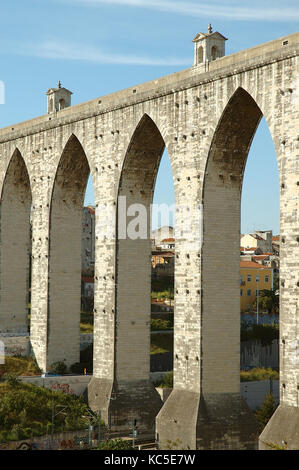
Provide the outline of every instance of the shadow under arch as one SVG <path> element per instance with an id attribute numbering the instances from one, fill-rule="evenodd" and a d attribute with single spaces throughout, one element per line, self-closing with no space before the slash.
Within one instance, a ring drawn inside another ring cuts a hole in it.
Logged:
<path id="1" fill-rule="evenodd" d="M 12 156 L 8 165 L 2 189 L 0 208 L 0 284 L 1 288 L 0 295 L 0 332 L 19 333 L 28 332 L 28 312 L 30 277 L 30 258 L 31 246 L 30 223 L 30 212 L 32 196 L 29 176 L 25 162 L 18 148 L 16 148 Z"/>
<path id="2" fill-rule="evenodd" d="M 73 364 L 79 362 L 80 356 L 80 318 L 81 296 L 81 265 L 82 221 L 82 212 L 87 181 L 90 173 L 90 169 L 84 149 L 76 136 L 72 134 L 66 144 L 61 156 L 57 169 L 51 197 L 49 238 L 48 315 L 47 362 L 48 366 L 55 362 L 64 361 L 68 367 Z"/>
<path id="3" fill-rule="evenodd" d="M 253 98 L 242 88 L 238 88 L 229 101 L 223 112 L 212 141 L 205 169 L 203 192 L 203 231 L 202 262 L 202 311 L 201 320 L 202 344 L 201 394 L 209 409 L 210 397 L 219 394 L 219 404 L 227 396 L 227 409 L 232 406 L 231 416 L 235 424 L 230 423 L 227 429 L 228 437 L 233 431 L 242 444 L 248 446 L 257 442 L 258 436 L 257 426 L 248 410 L 240 413 L 243 401 L 240 394 L 240 222 L 242 185 L 244 172 L 249 150 L 257 128 L 263 115 L 261 110 Z M 233 406 L 234 397 L 239 397 L 239 406 Z M 248 432 L 244 436 L 241 431 L 245 426 Z"/>

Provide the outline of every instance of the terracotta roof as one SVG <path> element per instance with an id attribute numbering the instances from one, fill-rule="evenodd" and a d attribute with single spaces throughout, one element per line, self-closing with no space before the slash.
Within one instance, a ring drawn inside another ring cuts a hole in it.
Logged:
<path id="1" fill-rule="evenodd" d="M 86 206 L 86 208 L 90 213 L 94 215 L 95 213 L 95 209 L 91 206 Z"/>
<path id="2" fill-rule="evenodd" d="M 272 236 L 272 241 L 280 241 L 280 235 L 276 235 L 278 236 Z"/>
<path id="3" fill-rule="evenodd" d="M 175 239 L 173 238 L 166 238 L 162 240 L 161 243 L 166 242 L 175 242 Z"/>
<path id="4" fill-rule="evenodd" d="M 172 257 L 174 256 L 174 252 L 170 252 L 156 251 L 152 251 L 152 256 L 158 256 L 163 258 L 164 257 Z"/>
<path id="5" fill-rule="evenodd" d="M 240 268 L 248 268 L 265 269 L 272 269 L 268 267 L 257 263 L 253 261 L 240 261 Z"/>

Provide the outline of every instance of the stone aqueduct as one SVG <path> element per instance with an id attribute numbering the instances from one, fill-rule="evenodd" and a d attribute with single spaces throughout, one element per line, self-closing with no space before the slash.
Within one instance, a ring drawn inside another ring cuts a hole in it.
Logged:
<path id="1" fill-rule="evenodd" d="M 176 204 L 192 206 L 203 202 L 203 245 L 199 248 L 180 237 L 176 241 L 175 287 L 174 390 L 163 406 L 149 378 L 150 310 L 150 240 L 96 239 L 94 354 L 93 376 L 88 389 L 89 401 L 115 429 L 125 429 L 129 417 L 137 417 L 139 429 L 152 430 L 155 425 L 160 448 L 165 448 L 167 440 L 180 442 L 180 449 L 255 449 L 258 441 L 255 422 L 240 396 L 240 302 L 239 251 L 241 186 L 247 155 L 256 129 L 262 116 L 266 119 L 274 142 L 280 175 L 281 258 L 280 363 L 280 406 L 260 438 L 260 448 L 267 448 L 267 443 L 287 442 L 288 448 L 299 448 L 299 239 L 298 206 L 299 185 L 298 130 L 298 33 L 131 88 L 0 130 L 1 243 L 0 248 L 0 330 L 13 332 L 25 326 L 29 266 L 30 212 L 32 220 L 31 299 L 31 346 L 39 365 L 44 371 L 53 362 L 63 360 L 69 365 L 79 360 L 80 256 L 82 206 L 87 179 L 91 171 L 97 207 L 108 205 L 114 208 L 113 232 L 117 234 L 117 195 L 126 195 L 128 204 L 139 202 L 150 206 L 160 158 L 166 146 L 173 171 Z"/>

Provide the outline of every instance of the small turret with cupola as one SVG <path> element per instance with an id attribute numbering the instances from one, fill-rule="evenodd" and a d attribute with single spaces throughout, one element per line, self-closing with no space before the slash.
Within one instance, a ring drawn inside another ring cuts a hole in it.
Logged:
<path id="1" fill-rule="evenodd" d="M 228 39 L 218 32 L 213 32 L 211 24 L 209 24 L 208 31 L 207 33 L 198 33 L 193 40 L 194 46 L 194 66 L 196 66 L 209 62 L 213 61 L 225 55 L 225 41 Z"/>

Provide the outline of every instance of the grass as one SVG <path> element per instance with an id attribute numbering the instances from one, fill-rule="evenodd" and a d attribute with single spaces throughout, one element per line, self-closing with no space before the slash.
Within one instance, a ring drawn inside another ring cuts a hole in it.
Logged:
<path id="1" fill-rule="evenodd" d="M 174 298 L 174 292 L 172 288 L 164 291 L 160 291 L 156 292 L 157 291 L 152 291 L 151 296 L 152 299 L 161 300 L 169 299 L 173 300 Z"/>
<path id="2" fill-rule="evenodd" d="M 5 364 L 0 365 L 0 380 L 7 374 L 19 376 L 29 376 L 40 375 L 41 371 L 38 366 L 34 358 L 30 357 L 12 356 L 13 357 L 7 356 L 5 359 Z"/>
<path id="3" fill-rule="evenodd" d="M 166 388 L 173 388 L 173 371 L 170 371 L 166 373 L 162 381 L 160 382 L 155 383 L 156 388 L 157 387 Z"/>
<path id="4" fill-rule="evenodd" d="M 85 333 L 92 334 L 93 332 L 93 325 L 91 324 L 84 323 L 80 323 L 80 333 L 84 334 Z"/>
<path id="5" fill-rule="evenodd" d="M 54 432 L 73 430 L 86 429 L 88 425 L 88 420 L 86 416 L 89 410 L 88 406 L 78 397 L 65 394 L 62 392 L 57 392 L 31 384 L 22 383 L 15 378 L 11 377 L 5 382 L 0 383 L 0 442 L 30 438 L 33 436 L 41 436 L 51 433 L 52 419 L 52 406 L 55 405 L 55 411 Z"/>
<path id="6" fill-rule="evenodd" d="M 166 320 L 159 318 L 155 319 L 151 319 L 151 331 L 156 331 L 169 330 L 173 329 L 173 320 Z"/>
<path id="7" fill-rule="evenodd" d="M 171 334 L 157 334 L 153 333 L 152 335 L 151 333 L 151 347 L 150 354 L 159 354 L 167 352 L 169 352 L 173 353 L 173 335 Z"/>
<path id="8" fill-rule="evenodd" d="M 241 371 L 240 374 L 240 378 L 241 382 L 255 381 L 268 380 L 272 377 L 273 380 L 278 380 L 279 378 L 279 372 L 271 368 L 267 368 L 261 367 L 263 368 L 254 368 L 248 371 Z"/>
<path id="9" fill-rule="evenodd" d="M 85 312 L 81 312 L 80 319 L 80 333 L 89 333 L 89 334 L 93 333 L 93 329 L 94 317 L 93 313 Z"/>
<path id="10" fill-rule="evenodd" d="M 270 368 L 255 368 L 249 371 L 240 371 L 240 378 L 241 382 L 267 380 L 269 380 L 271 376 L 275 380 L 279 380 L 279 374 L 277 371 Z M 169 388 L 173 388 L 173 371 L 169 371 L 165 375 L 162 381 L 155 383 L 155 387 Z"/>

